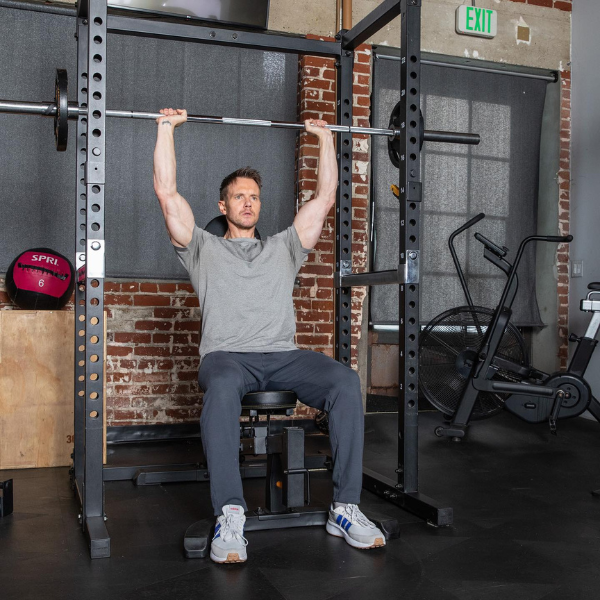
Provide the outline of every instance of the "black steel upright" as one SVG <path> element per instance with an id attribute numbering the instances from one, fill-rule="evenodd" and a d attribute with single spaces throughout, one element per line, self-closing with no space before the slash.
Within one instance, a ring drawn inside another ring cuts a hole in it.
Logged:
<path id="1" fill-rule="evenodd" d="M 399 391 L 398 489 L 411 493 L 418 491 L 418 381 L 417 376 L 418 360 L 419 308 L 419 223 L 421 203 L 420 159 L 420 58 L 421 0 L 404 0 L 401 4 L 401 35 L 400 122 L 402 154 L 400 158 L 399 177 L 399 204 L 400 212 L 399 235 L 399 270 L 404 272 L 404 282 L 399 287 L 399 338 L 401 346 L 399 354 Z"/>
<path id="2" fill-rule="evenodd" d="M 338 307 L 348 296 L 352 285 L 377 285 L 395 283 L 399 284 L 399 388 L 398 411 L 398 453 L 397 480 L 392 480 L 367 468 L 363 468 L 363 487 L 412 512 L 435 525 L 448 525 L 453 521 L 452 509 L 438 505 L 435 501 L 419 493 L 418 488 L 418 346 L 419 324 L 419 265 L 420 249 L 419 228 L 421 197 L 420 164 L 420 50 L 421 0 L 386 0 L 349 31 L 342 34 L 342 56 L 355 49 L 379 29 L 399 15 L 401 19 L 401 75 L 399 84 L 401 104 L 394 129 L 400 129 L 399 204 L 400 211 L 399 228 L 399 257 L 398 270 L 352 275 L 341 260 L 338 267 L 337 284 Z M 343 256 L 344 229 L 337 231 L 337 256 Z M 336 346 L 344 347 L 343 328 L 336 329 Z M 340 188 L 343 184 L 344 173 L 340 172 Z M 340 193 L 340 204 L 343 211 L 343 195 Z"/>
<path id="3" fill-rule="evenodd" d="M 338 159 L 339 179 L 336 207 L 336 271 L 339 277 L 351 274 L 352 266 L 352 133 L 339 133 L 337 152 Z M 352 304 L 351 300 L 352 290 L 350 286 L 336 286 L 335 303 L 335 323 L 334 332 L 335 342 L 334 355 L 337 360 L 349 367 L 351 360 L 351 316 Z M 348 50 L 342 52 L 337 62 L 337 124 L 352 126 L 354 51 Z"/>
<path id="4" fill-rule="evenodd" d="M 83 471 L 77 483 L 82 505 L 81 515 L 82 525 L 88 541 L 92 558 L 110 557 L 110 540 L 105 524 L 103 470 L 104 376 L 104 308 L 105 246 L 104 223 L 106 67 L 106 36 L 107 0 L 80 0 L 78 7 L 79 31 L 82 40 L 78 45 L 79 56 L 78 93 L 88 111 L 87 117 L 80 117 L 78 124 L 78 153 L 77 158 L 79 222 L 85 216 L 85 239 L 80 231 L 76 232 L 80 247 L 77 261 L 85 270 L 85 290 L 78 293 L 78 300 L 84 300 L 84 313 L 78 312 L 76 339 L 85 339 L 83 357 L 78 341 L 75 349 L 79 368 L 83 360 L 85 368 L 83 390 L 79 384 L 75 402 L 83 404 L 84 433 L 83 438 Z M 76 443 L 81 446 L 81 439 Z"/>
<path id="5" fill-rule="evenodd" d="M 77 284 L 75 288 L 75 298 L 74 382 L 74 442 L 73 465 L 73 482 L 81 506 L 83 506 L 83 493 L 85 446 L 85 433 L 86 343 L 85 339 L 86 329 L 85 287 L 86 229 L 86 189 L 85 180 L 87 119 L 80 115 L 77 123 L 76 154 L 76 196 L 75 203 L 76 211 L 75 260 L 77 276 Z M 77 84 L 77 97 L 79 105 L 87 103 L 87 82 L 85 77 L 87 70 L 88 26 L 83 18 L 77 17 L 78 65 Z"/>

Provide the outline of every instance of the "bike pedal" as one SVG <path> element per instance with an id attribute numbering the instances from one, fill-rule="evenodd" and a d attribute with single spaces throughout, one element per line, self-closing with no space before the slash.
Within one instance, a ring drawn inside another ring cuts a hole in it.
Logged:
<path id="1" fill-rule="evenodd" d="M 443 426 L 439 426 L 435 428 L 434 432 L 437 437 L 448 437 L 453 438 L 453 441 L 460 441 L 460 437 L 461 438 L 465 437 L 465 429 L 459 427 Z"/>

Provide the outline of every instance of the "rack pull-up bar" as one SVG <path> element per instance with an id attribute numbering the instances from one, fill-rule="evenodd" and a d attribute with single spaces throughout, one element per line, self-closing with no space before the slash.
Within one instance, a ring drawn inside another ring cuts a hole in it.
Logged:
<path id="1" fill-rule="evenodd" d="M 87 107 L 66 103 L 67 94 L 66 71 L 57 70 L 55 103 L 28 102 L 0 100 L 0 113 L 34 115 L 50 117 L 54 117 L 55 123 L 56 146 L 58 150 L 66 150 L 68 130 L 67 125 L 67 119 L 76 119 L 83 115 L 89 118 Z M 300 130 L 304 130 L 304 124 L 291 122 L 209 116 L 188 115 L 187 120 L 192 123 L 215 124 L 225 124 L 243 126 L 267 127 Z M 480 138 L 479 134 L 452 132 L 430 131 L 424 130 L 423 135 L 423 141 L 466 144 L 479 144 Z M 400 129 L 389 129 L 340 125 L 327 125 L 332 132 L 348 133 L 375 136 L 386 136 L 391 139 L 400 138 Z M 155 120 L 163 115 L 159 113 L 143 112 L 128 110 L 109 110 L 105 111 L 105 117 Z M 88 124 L 93 128 L 93 115 Z"/>

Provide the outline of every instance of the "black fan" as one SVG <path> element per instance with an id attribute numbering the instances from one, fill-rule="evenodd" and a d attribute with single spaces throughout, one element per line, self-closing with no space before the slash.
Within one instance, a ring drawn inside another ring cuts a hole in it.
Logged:
<path id="1" fill-rule="evenodd" d="M 421 333 L 419 348 L 419 379 L 420 389 L 431 404 L 447 416 L 452 417 L 457 409 L 467 379 L 494 313 L 489 308 L 464 306 L 448 310 L 432 320 Z M 496 356 L 525 367 L 529 362 L 522 336 L 513 325 L 509 324 L 503 336 Z M 473 408 L 472 418 L 484 418 L 493 416 L 501 410 L 507 394 L 480 392 Z M 493 378 L 497 380 L 510 381 L 519 381 L 508 372 L 498 369 Z"/>

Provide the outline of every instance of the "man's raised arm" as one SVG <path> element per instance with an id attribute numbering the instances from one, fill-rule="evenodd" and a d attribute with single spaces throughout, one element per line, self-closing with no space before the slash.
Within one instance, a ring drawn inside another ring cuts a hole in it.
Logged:
<path id="1" fill-rule="evenodd" d="M 176 162 L 174 142 L 174 128 L 187 121 L 187 114 L 185 110 L 168 108 L 159 110 L 164 116 L 157 119 L 158 127 L 156 144 L 154 154 L 154 188 L 162 210 L 171 241 L 175 246 L 185 247 L 191 242 L 195 221 L 191 208 L 185 199 L 177 192 L 176 177 Z"/>
<path id="2" fill-rule="evenodd" d="M 331 208 L 335 204 L 338 181 L 338 175 L 337 160 L 331 131 L 327 129 L 325 121 L 306 120 L 305 125 L 305 130 L 319 138 L 319 151 L 317 185 L 314 198 L 303 206 L 299 211 L 294 220 L 294 224 L 303 248 L 313 249 L 320 237 L 324 222 Z"/>

